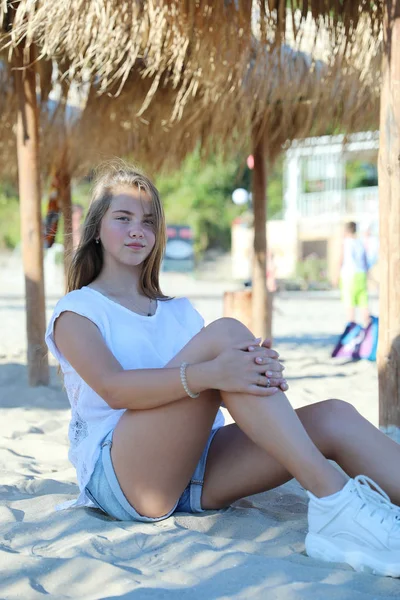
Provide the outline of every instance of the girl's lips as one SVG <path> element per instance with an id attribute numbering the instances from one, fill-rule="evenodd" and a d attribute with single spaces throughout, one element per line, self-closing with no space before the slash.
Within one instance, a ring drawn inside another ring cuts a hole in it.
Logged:
<path id="1" fill-rule="evenodd" d="M 143 248 L 145 247 L 141 244 L 128 244 L 127 247 L 134 248 Z"/>

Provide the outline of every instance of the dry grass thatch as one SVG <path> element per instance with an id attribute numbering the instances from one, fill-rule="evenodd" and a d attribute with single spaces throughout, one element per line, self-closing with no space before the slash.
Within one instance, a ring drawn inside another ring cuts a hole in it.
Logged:
<path id="1" fill-rule="evenodd" d="M 104 95 L 98 96 L 93 88 L 73 143 L 83 151 L 86 159 L 92 164 L 110 156 L 129 154 L 153 172 L 163 167 L 176 166 L 200 142 L 205 155 L 216 150 L 228 154 L 242 150 L 251 151 L 251 132 L 266 136 L 266 148 L 272 161 L 282 150 L 282 144 L 288 140 L 307 135 L 326 133 L 328 125 L 332 130 L 337 126 L 348 132 L 378 127 L 380 76 L 380 54 L 378 45 L 356 61 L 350 56 L 337 58 L 329 64 L 314 60 L 308 55 L 286 46 L 262 52 L 258 48 L 259 43 L 253 41 L 252 58 L 243 74 L 241 87 L 218 95 L 210 93 L 207 84 L 199 84 L 196 96 L 187 104 L 178 123 L 171 122 L 170 116 L 176 101 L 176 90 L 168 84 L 168 78 L 161 79 L 154 100 L 145 111 L 140 111 L 143 100 L 147 95 L 152 81 L 142 79 L 140 72 L 133 70 L 118 97 L 111 99 Z M 101 127 L 97 126 L 101 115 Z"/>
<path id="2" fill-rule="evenodd" d="M 217 150 L 226 154 L 241 151 L 251 151 L 251 133 L 255 131 L 265 136 L 269 158 L 273 160 L 281 151 L 283 142 L 307 135 L 318 135 L 340 124 L 341 130 L 354 131 L 376 127 L 378 122 L 379 81 L 361 78 L 361 73 L 352 65 L 342 63 L 342 68 L 312 61 L 308 55 L 294 51 L 285 45 L 274 53 L 264 53 L 264 64 L 259 53 L 248 69 L 240 91 L 215 98 L 209 96 L 207 86 L 200 86 L 196 95 L 186 107 L 177 123 L 172 124 L 170 118 L 176 99 L 176 90 L 166 82 L 161 81 L 153 100 L 139 118 L 138 114 L 152 84 L 151 79 L 143 79 L 139 71 L 133 69 L 119 96 L 98 95 L 96 85 L 92 86 L 87 102 L 82 111 L 68 107 L 63 99 L 57 107 L 47 102 L 40 103 L 41 127 L 41 163 L 43 175 L 47 175 L 54 160 L 68 148 L 69 168 L 72 175 L 79 176 L 102 160 L 113 157 L 130 155 L 154 175 L 161 168 L 176 167 L 197 144 L 201 144 L 204 155 Z M 0 150 L 2 168 L 10 174 L 15 164 L 14 134 L 8 137 L 2 127 Z M 379 80 L 379 69 L 370 69 L 368 73 L 373 72 Z M 8 138 L 7 153 L 5 144 Z M 13 134 L 9 126 L 8 133 Z"/>
<path id="3" fill-rule="evenodd" d="M 351 46 L 360 21 L 367 15 L 370 31 L 377 35 L 383 2 L 324 0 L 291 0 L 291 11 L 287 10 L 288 2 L 284 0 L 192 0 L 76 0 L 57 2 L 50 0 L 1 0 L 0 5 L 0 19 L 4 33 L 0 43 L 12 49 L 24 38 L 27 45 L 34 41 L 40 51 L 40 58 L 57 59 L 64 76 L 74 80 L 96 80 L 99 92 L 112 91 L 118 94 L 134 68 L 140 66 L 142 75 L 152 80 L 143 111 L 165 77 L 177 91 L 172 117 L 176 119 L 202 83 L 215 98 L 229 90 L 240 90 L 244 71 L 252 56 L 254 31 L 262 49 L 270 49 L 285 40 L 289 19 L 294 40 L 300 40 L 308 17 L 312 16 L 317 23 L 330 33 L 331 47 Z"/>
<path id="4" fill-rule="evenodd" d="M 286 3 L 256 1 L 208 2 L 107 0 L 56 2 L 48 0 L 20 0 L 9 36 L 2 39 L 14 47 L 22 36 L 38 45 L 39 55 L 38 67 L 41 85 L 42 163 L 46 173 L 50 160 L 68 146 L 70 173 L 78 175 L 105 158 L 130 154 L 152 172 L 164 166 L 176 166 L 200 140 L 204 152 L 250 150 L 251 131 L 265 135 L 270 158 L 274 159 L 287 139 L 325 132 L 328 123 L 352 131 L 377 125 L 379 86 L 379 26 L 380 4 L 361 2 L 348 3 L 328 2 L 298 2 L 287 28 Z M 65 101 L 69 80 L 90 82 L 90 94 L 76 123 L 65 117 Z M 55 58 L 65 90 L 58 111 L 49 110 L 46 102 L 51 85 L 52 63 L 46 57 Z M 315 59 L 318 36 L 326 33 L 324 62 Z M 307 5 L 316 19 L 317 25 L 312 31 L 307 23 Z M 11 3 L 2 1 L 2 19 Z M 298 51 L 300 47 L 309 47 L 309 53 Z M 281 44 L 285 35 L 291 46 Z M 1 135 L 3 147 L 7 136 Z"/>

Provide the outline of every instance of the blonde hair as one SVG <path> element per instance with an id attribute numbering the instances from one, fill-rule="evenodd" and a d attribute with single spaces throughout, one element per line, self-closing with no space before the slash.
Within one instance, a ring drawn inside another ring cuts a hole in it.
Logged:
<path id="1" fill-rule="evenodd" d="M 68 271 L 67 282 L 67 292 L 78 289 L 89 284 L 97 278 L 103 267 L 103 247 L 95 241 L 99 234 L 101 222 L 111 203 L 114 189 L 121 185 L 134 187 L 145 192 L 151 200 L 154 217 L 155 244 L 151 252 L 143 263 L 139 282 L 140 290 L 143 294 L 153 299 L 168 298 L 161 291 L 159 283 L 159 274 L 166 243 L 166 230 L 164 210 L 159 196 L 159 192 L 149 178 L 137 168 L 127 164 L 122 159 L 102 164 L 96 171 L 91 200 L 87 214 L 83 224 L 80 242 L 73 257 Z"/>

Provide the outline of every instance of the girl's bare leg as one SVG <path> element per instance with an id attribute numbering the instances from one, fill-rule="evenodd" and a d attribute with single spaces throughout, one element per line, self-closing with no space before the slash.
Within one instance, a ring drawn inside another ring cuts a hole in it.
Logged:
<path id="1" fill-rule="evenodd" d="M 325 457 L 336 461 L 350 477 L 362 474 L 369 476 L 388 493 L 393 502 L 400 505 L 400 445 L 395 443 L 360 415 L 352 405 L 339 400 L 328 400 L 300 408 L 296 412 L 301 422 L 312 440 Z M 271 489 L 288 481 L 293 476 L 279 462 L 252 441 L 235 423 L 225 427 L 217 433 L 212 443 L 208 457 L 203 490 L 202 504 L 205 509 L 220 508 L 228 505 L 237 499 Z"/>
<path id="2" fill-rule="evenodd" d="M 113 440 L 112 457 L 117 476 L 125 495 L 138 512 L 150 516 L 161 516 L 170 510 L 184 489 L 199 459 L 221 401 L 220 393 L 208 389 L 198 399 L 184 399 L 159 408 L 146 411 L 126 411 L 116 426 Z M 255 444 L 259 446 L 296 477 L 302 485 L 317 495 L 323 496 L 338 491 L 345 484 L 345 479 L 325 458 L 313 443 L 284 394 L 279 392 L 269 398 L 240 394 L 223 394 L 224 401 L 238 425 Z M 247 328 L 233 319 L 221 319 L 207 327 L 190 341 L 168 366 L 178 366 L 183 361 L 200 362 L 212 359 L 229 346 L 252 338 Z"/>
<path id="3" fill-rule="evenodd" d="M 233 418 L 240 428 L 250 439 L 284 467 L 294 477 L 299 481 L 301 485 L 318 497 L 328 496 L 341 490 L 348 479 L 328 461 L 313 442 L 305 428 L 283 392 L 279 392 L 268 398 L 242 394 L 221 393 L 225 404 Z"/>
<path id="4" fill-rule="evenodd" d="M 189 482 L 204 448 L 221 401 L 219 393 L 215 391 L 206 391 L 197 399 L 187 398 L 155 409 L 136 411 L 126 410 L 115 428 L 111 453 L 114 468 L 120 485 L 129 502 L 140 514 L 150 517 L 161 517 L 171 510 Z"/>

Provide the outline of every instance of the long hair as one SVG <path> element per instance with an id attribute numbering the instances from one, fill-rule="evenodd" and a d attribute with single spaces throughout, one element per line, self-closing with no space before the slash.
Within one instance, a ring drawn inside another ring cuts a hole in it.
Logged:
<path id="1" fill-rule="evenodd" d="M 103 250 L 102 245 L 96 243 L 96 238 L 99 234 L 101 222 L 111 203 L 114 189 L 121 185 L 131 186 L 144 191 L 151 199 L 154 218 L 155 244 L 151 252 L 143 263 L 139 281 L 140 291 L 149 298 L 156 299 L 168 298 L 161 291 L 159 281 L 159 274 L 166 243 L 166 230 L 164 210 L 157 189 L 147 176 L 135 167 L 128 165 L 121 160 L 117 160 L 105 164 L 99 167 L 96 173 L 91 200 L 87 214 L 83 224 L 81 239 L 70 265 L 67 278 L 67 292 L 78 289 L 89 284 L 97 278 L 103 267 Z"/>

